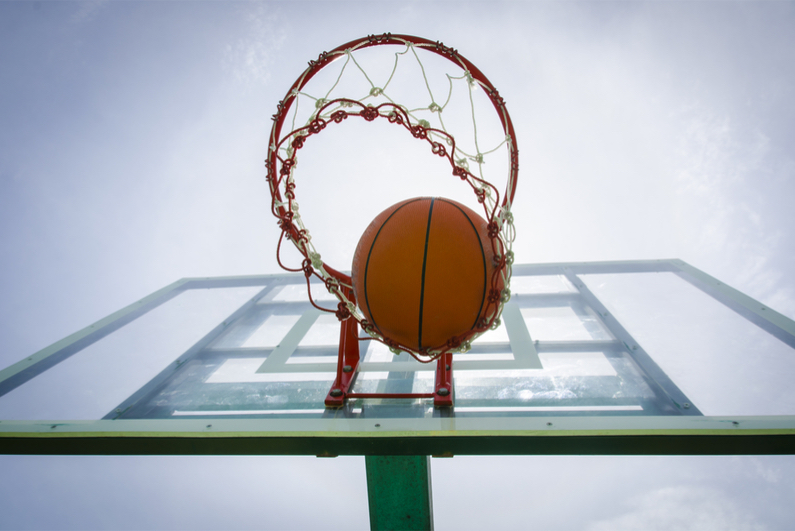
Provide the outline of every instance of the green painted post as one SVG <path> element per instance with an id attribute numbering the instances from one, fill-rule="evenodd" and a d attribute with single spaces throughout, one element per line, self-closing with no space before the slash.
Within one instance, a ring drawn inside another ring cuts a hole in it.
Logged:
<path id="1" fill-rule="evenodd" d="M 433 525 L 430 462 L 429 456 L 365 456 L 371 531 L 388 530 L 433 530 Z"/>

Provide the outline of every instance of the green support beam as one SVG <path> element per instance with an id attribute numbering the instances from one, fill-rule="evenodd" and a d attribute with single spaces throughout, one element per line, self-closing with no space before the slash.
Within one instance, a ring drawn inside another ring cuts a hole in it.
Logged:
<path id="1" fill-rule="evenodd" d="M 432 500 L 430 468 L 430 458 L 426 456 L 365 456 L 368 490 L 370 522 L 372 531 L 389 530 L 433 530 Z"/>

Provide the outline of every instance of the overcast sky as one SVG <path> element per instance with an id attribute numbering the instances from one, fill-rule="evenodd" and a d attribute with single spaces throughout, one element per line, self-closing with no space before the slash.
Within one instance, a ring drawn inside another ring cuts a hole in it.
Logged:
<path id="1" fill-rule="evenodd" d="M 273 256 L 278 232 L 271 214 L 263 164 L 273 112 L 295 78 L 318 53 L 363 35 L 386 32 L 415 34 L 453 46 L 483 70 L 507 101 L 516 128 L 521 158 L 520 180 L 514 208 L 519 236 L 515 249 L 519 263 L 668 258 L 682 259 L 795 319 L 795 209 L 791 207 L 795 191 L 795 3 L 783 2 L 241 2 L 0 2 L 0 366 L 6 366 L 182 277 L 279 272 Z M 368 527 L 364 458 L 0 457 L 0 528 L 39 528 L 364 528 Z M 432 460 L 436 528 L 641 529 L 779 529 L 792 528 L 795 462 L 791 457 L 555 457 L 457 458 Z M 357 177 L 334 174 L 341 184 Z"/>

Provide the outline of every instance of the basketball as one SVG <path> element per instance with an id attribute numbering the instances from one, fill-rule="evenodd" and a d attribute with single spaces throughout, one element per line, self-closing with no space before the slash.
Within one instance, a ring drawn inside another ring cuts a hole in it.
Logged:
<path id="1" fill-rule="evenodd" d="M 491 239 L 488 235 L 487 222 L 470 208 L 449 199 L 424 197 L 405 200 L 390 207 L 377 216 L 366 229 L 357 246 L 352 265 L 352 282 L 357 303 L 365 317 L 382 336 L 417 351 L 441 348 L 451 339 L 468 333 L 476 328 L 488 305 L 488 298 L 495 266 Z"/>

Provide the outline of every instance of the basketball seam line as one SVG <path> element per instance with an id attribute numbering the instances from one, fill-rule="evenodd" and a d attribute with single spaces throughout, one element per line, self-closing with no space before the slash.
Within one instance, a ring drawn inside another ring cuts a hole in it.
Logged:
<path id="1" fill-rule="evenodd" d="M 475 238 L 480 247 L 483 266 L 483 290 L 480 307 L 476 315 L 475 320 L 470 330 L 475 328 L 482 311 L 485 302 L 488 276 L 485 253 L 480 237 L 480 234 L 472 221 L 465 211 L 453 202 L 444 200 L 442 197 L 440 200 L 453 206 L 461 212 L 470 224 L 475 234 Z"/>
<path id="2" fill-rule="evenodd" d="M 364 286 L 365 302 L 373 325 L 383 337 L 384 335 L 380 328 L 376 323 L 372 308 L 370 307 L 367 286 L 367 281 L 369 265 L 370 260 L 376 241 L 382 230 L 390 219 L 401 209 L 411 203 L 425 199 L 426 198 L 416 198 L 412 200 L 408 200 L 393 211 L 383 222 L 379 228 L 372 242 L 371 242 L 364 273 Z"/>
<path id="3" fill-rule="evenodd" d="M 433 207 L 436 198 L 431 198 L 431 202 L 429 208 L 428 219 L 426 231 L 425 244 L 422 269 L 419 314 L 418 350 L 422 348 L 422 328 L 423 316 L 424 294 L 425 279 L 429 237 L 431 226 Z"/>

